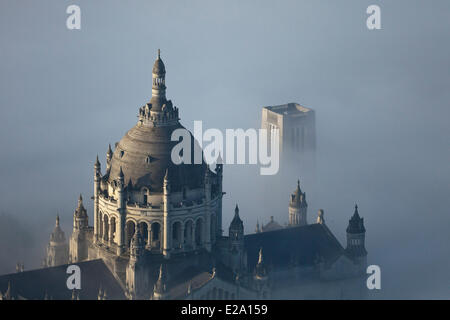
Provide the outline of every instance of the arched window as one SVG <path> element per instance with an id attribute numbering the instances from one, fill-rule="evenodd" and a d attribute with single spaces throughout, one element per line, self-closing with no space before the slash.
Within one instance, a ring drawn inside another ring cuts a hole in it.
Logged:
<path id="1" fill-rule="evenodd" d="M 160 240 L 161 235 L 160 228 L 160 224 L 157 222 L 155 222 L 151 224 L 151 235 L 152 239 L 151 240 L 151 244 L 152 248 L 156 248 L 159 249 L 161 244 L 161 238 Z"/>
<path id="2" fill-rule="evenodd" d="M 133 221 L 128 221 L 126 224 L 126 245 L 129 249 L 130 246 L 130 243 L 135 231 L 135 225 Z"/>
<path id="3" fill-rule="evenodd" d="M 144 240 L 146 245 L 148 245 L 148 227 L 146 222 L 140 222 L 138 225 L 140 233 Z"/>

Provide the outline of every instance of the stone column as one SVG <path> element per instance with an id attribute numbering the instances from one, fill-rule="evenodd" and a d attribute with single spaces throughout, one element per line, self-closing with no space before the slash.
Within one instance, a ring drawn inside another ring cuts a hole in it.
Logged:
<path id="1" fill-rule="evenodd" d="M 150 250 L 152 246 L 152 239 L 153 235 L 151 229 L 151 223 L 150 226 L 149 225 L 147 232 L 148 230 L 148 237 L 147 246 Z"/>
<path id="2" fill-rule="evenodd" d="M 164 178 L 163 189 L 163 243 L 162 247 L 163 251 L 163 254 L 166 259 L 170 258 L 170 242 L 171 236 L 170 231 L 171 231 L 169 215 L 170 205 L 170 185 L 168 169 L 167 170 Z"/>
<path id="3" fill-rule="evenodd" d="M 112 221 L 114 220 L 111 217 L 109 220 L 109 243 L 112 244 L 114 243 L 114 225 Z"/>

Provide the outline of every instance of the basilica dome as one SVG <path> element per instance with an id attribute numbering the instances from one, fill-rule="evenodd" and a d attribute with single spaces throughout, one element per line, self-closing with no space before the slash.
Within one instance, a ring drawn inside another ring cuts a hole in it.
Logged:
<path id="1" fill-rule="evenodd" d="M 109 175 L 110 181 L 117 179 L 121 167 L 124 174 L 124 179 L 126 186 L 130 180 L 134 188 L 148 187 L 151 191 L 158 192 L 162 191 L 163 181 L 166 169 L 168 168 L 171 187 L 173 191 L 181 190 L 184 185 L 192 189 L 202 186 L 204 174 L 206 168 L 206 164 L 185 164 L 175 165 L 171 159 L 171 153 L 173 146 L 177 144 L 177 141 L 171 141 L 171 135 L 174 130 L 184 126 L 178 124 L 173 126 L 155 127 L 147 127 L 138 124 L 129 130 L 116 146 L 111 162 L 111 167 Z"/>
<path id="2" fill-rule="evenodd" d="M 177 165 L 172 162 L 171 157 L 172 148 L 180 141 L 171 141 L 172 132 L 177 129 L 184 128 L 178 121 L 178 109 L 172 106 L 172 102 L 165 97 L 165 68 L 158 51 L 158 56 L 153 68 L 152 98 L 146 105 L 139 110 L 139 122 L 127 132 L 123 138 L 117 143 L 111 160 L 108 181 L 112 182 L 118 178 L 121 167 L 124 174 L 124 181 L 127 186 L 131 183 L 134 189 L 145 187 L 154 192 L 162 192 L 163 181 L 167 168 L 172 191 L 179 191 L 186 187 L 193 189 L 202 186 L 206 168 L 206 164 L 202 160 L 202 164 L 194 164 L 194 150 L 201 152 L 200 147 L 191 134 L 191 164 L 183 164 Z"/>

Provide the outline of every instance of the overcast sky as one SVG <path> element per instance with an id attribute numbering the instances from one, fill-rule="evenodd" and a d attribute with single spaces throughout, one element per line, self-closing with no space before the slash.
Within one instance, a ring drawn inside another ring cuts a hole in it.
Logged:
<path id="1" fill-rule="evenodd" d="M 192 129 L 194 120 L 203 120 L 205 128 L 256 128 L 260 126 L 262 106 L 296 102 L 316 110 L 317 160 L 314 168 L 277 177 L 261 177 L 257 166 L 225 166 L 224 227 L 229 225 L 235 203 L 239 203 L 246 232 L 253 232 L 257 218 L 266 222 L 272 214 L 281 223 L 288 221 L 288 197 L 299 177 L 309 202 L 308 221 L 314 222 L 318 208 L 324 208 L 327 223 L 345 247 L 345 228 L 357 202 L 366 225 L 368 262 L 382 266 L 382 291 L 375 297 L 394 298 L 449 298 L 450 240 L 450 160 L 450 43 L 450 1 L 232 1 L 5 1 L 0 2 L 0 211 L 9 216 L 1 226 L 0 272 L 11 272 L 18 259 L 25 260 L 25 269 L 39 266 L 55 217 L 59 211 L 66 236 L 70 236 L 72 216 L 78 194 L 83 192 L 92 218 L 93 164 L 98 153 L 104 166 L 107 146 L 117 141 L 135 124 L 138 109 L 151 97 L 151 69 L 159 47 L 166 66 L 167 96 L 179 107 L 182 124 Z M 371 4 L 380 4 L 382 30 L 369 31 L 366 26 L 366 8 Z M 67 30 L 65 9 L 72 3 L 81 6 L 81 30 Z"/>

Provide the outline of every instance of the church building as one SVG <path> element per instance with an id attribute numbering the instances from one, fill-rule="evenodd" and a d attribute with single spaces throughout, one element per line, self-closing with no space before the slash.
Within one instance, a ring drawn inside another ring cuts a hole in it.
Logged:
<path id="1" fill-rule="evenodd" d="M 95 270 L 102 273 L 103 284 L 97 282 L 98 288 L 91 287 L 89 293 L 79 292 L 69 295 L 80 299 L 93 297 L 106 298 L 105 289 L 112 293 L 108 298 L 147 299 L 205 299 L 350 298 L 362 298 L 361 280 L 366 268 L 365 227 L 356 207 L 347 229 L 347 247 L 343 248 L 326 224 L 323 210 L 319 211 L 316 222 L 308 223 L 306 196 L 298 183 L 287 204 L 286 215 L 289 223 L 283 227 L 272 220 L 270 225 L 258 227 L 256 233 L 246 234 L 241 216 L 252 212 L 241 213 L 237 204 L 230 226 L 222 227 L 223 176 L 223 164 L 217 163 L 213 171 L 206 163 L 175 165 L 171 159 L 171 150 L 179 141 L 171 141 L 172 131 L 183 127 L 180 121 L 178 108 L 166 97 L 165 66 L 159 52 L 152 71 L 152 95 L 150 101 L 138 109 L 138 121 L 113 148 L 108 145 L 104 170 L 96 157 L 93 173 L 93 222 L 89 221 L 89 217 L 80 194 L 73 216 L 73 230 L 68 242 L 60 227 L 58 218 L 48 246 L 45 267 L 39 272 L 57 272 L 61 266 L 68 264 L 84 265 L 91 278 L 95 278 Z M 25 299 L 42 299 L 46 291 L 41 287 L 39 298 L 19 287 L 21 274 L 0 276 L 0 297 L 11 298 L 11 291 Z M 200 147 L 193 142 L 193 148 Z M 22 272 L 24 278 L 27 272 Z"/>

